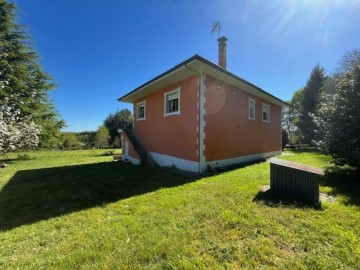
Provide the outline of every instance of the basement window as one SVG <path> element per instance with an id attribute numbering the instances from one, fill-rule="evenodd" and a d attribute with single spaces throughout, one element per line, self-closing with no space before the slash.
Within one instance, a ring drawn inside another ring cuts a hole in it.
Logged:
<path id="1" fill-rule="evenodd" d="M 262 121 L 265 122 L 270 122 L 270 105 L 266 104 L 263 103 L 262 106 Z"/>
<path id="2" fill-rule="evenodd" d="M 251 98 L 249 98 L 249 104 L 248 119 L 251 120 L 255 120 L 255 99 Z"/>
<path id="3" fill-rule="evenodd" d="M 172 91 L 165 93 L 164 94 L 164 116 L 175 115 L 181 114 L 180 113 L 180 92 L 181 88 L 180 87 Z"/>
<path id="4" fill-rule="evenodd" d="M 146 103 L 144 100 L 143 102 L 137 103 L 137 118 L 135 119 L 140 120 L 145 120 L 145 111 Z"/>

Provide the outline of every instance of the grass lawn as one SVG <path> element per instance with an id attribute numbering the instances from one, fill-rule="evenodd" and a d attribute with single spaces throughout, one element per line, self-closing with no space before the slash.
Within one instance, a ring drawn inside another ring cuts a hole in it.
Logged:
<path id="1" fill-rule="evenodd" d="M 325 179 L 321 189 L 335 195 L 336 203 L 323 203 L 320 208 L 286 203 L 261 196 L 260 188 L 269 183 L 269 164 L 264 162 L 209 176 L 198 177 L 190 174 L 183 174 L 171 169 L 135 166 L 121 162 L 112 162 L 112 156 L 103 155 L 104 150 L 83 151 L 44 151 L 26 153 L 33 159 L 19 161 L 16 154 L 10 155 L 13 160 L 6 169 L 0 169 L 0 269 L 206 269 L 360 269 L 360 182 L 342 179 L 339 173 Z M 314 152 L 291 152 L 295 155 L 281 156 L 285 159 L 321 167 L 327 166 L 331 158 Z"/>

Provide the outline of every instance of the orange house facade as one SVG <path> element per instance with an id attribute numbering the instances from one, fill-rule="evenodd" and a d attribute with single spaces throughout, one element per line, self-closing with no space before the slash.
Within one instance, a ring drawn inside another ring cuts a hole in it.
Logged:
<path id="1" fill-rule="evenodd" d="M 166 72 L 137 88 L 119 99 L 119 101 L 133 103 L 134 121 L 132 130 L 126 130 L 123 134 L 123 150 L 122 159 L 137 164 L 148 161 L 156 163 L 161 166 L 171 166 L 183 170 L 198 172 L 205 172 L 209 167 L 214 168 L 270 157 L 281 153 L 281 110 L 287 103 L 229 72 L 223 68 L 199 56 L 195 55 Z"/>

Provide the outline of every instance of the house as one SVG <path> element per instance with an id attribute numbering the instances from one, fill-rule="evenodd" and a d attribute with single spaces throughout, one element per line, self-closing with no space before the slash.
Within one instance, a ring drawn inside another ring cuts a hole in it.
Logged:
<path id="1" fill-rule="evenodd" d="M 281 154 L 281 110 L 287 103 L 256 86 L 231 73 L 226 70 L 226 37 L 218 38 L 219 46 L 219 66 L 198 55 L 195 55 L 123 96 L 119 101 L 133 104 L 134 116 L 134 124 L 132 129 L 126 129 L 123 133 L 123 152 L 122 159 L 137 164 L 141 162 L 155 162 L 161 166 L 172 166 L 182 170 L 201 172 L 205 171 L 209 166 L 213 168 L 265 158 Z"/>

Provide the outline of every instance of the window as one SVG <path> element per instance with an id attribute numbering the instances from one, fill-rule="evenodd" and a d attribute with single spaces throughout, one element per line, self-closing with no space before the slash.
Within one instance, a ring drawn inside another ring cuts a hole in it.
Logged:
<path id="1" fill-rule="evenodd" d="M 144 101 L 137 104 L 137 120 L 145 120 L 145 110 L 146 102 Z"/>
<path id="2" fill-rule="evenodd" d="M 164 95 L 164 116 L 179 114 L 180 114 L 180 88 L 178 88 L 174 90 L 166 93 Z"/>
<path id="3" fill-rule="evenodd" d="M 265 122 L 270 122 L 270 105 L 266 104 L 263 103 L 262 106 L 262 121 Z"/>
<path id="4" fill-rule="evenodd" d="M 248 119 L 253 120 L 255 120 L 255 100 L 253 98 L 249 98 L 249 104 Z"/>

